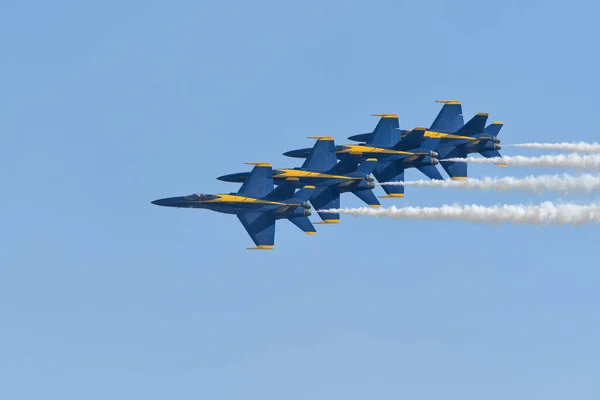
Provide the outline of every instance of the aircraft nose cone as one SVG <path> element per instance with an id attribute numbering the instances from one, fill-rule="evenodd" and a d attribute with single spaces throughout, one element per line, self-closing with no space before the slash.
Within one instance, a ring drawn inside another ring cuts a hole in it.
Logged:
<path id="1" fill-rule="evenodd" d="M 159 199 L 151 202 L 151 204 L 161 206 L 166 206 L 167 204 L 167 199 Z"/>

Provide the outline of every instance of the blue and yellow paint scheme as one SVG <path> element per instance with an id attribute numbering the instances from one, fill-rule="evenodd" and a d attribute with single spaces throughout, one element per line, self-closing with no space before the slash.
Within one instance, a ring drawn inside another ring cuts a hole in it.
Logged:
<path id="1" fill-rule="evenodd" d="M 465 125 L 463 117 L 462 104 L 457 100 L 439 100 L 435 102 L 444 104 L 429 129 L 424 132 L 421 146 L 432 148 L 438 153 L 440 163 L 451 179 L 462 180 L 467 178 L 467 163 L 443 161 L 447 158 L 466 158 L 469 154 L 478 153 L 485 157 L 500 157 L 501 141 L 496 137 L 503 126 L 503 122 L 494 122 L 486 127 L 485 126 L 488 117 L 488 113 L 478 113 L 469 121 Z M 380 133 L 378 138 L 375 132 L 356 135 L 349 137 L 350 140 L 371 144 L 380 141 L 387 144 L 410 140 L 411 131 L 399 130 L 388 131 L 385 137 Z M 506 166 L 501 164 L 497 166 Z"/>
<path id="2" fill-rule="evenodd" d="M 309 200 L 325 224 L 339 223 L 340 219 L 339 213 L 327 213 L 318 210 L 334 209 L 340 207 L 340 194 L 345 193 L 352 193 L 373 208 L 377 208 L 381 205 L 372 191 L 375 186 L 371 173 L 377 162 L 375 158 L 368 158 L 363 161 L 361 157 L 351 155 L 338 162 L 336 156 L 334 139 L 329 136 L 312 136 L 308 138 L 316 139 L 315 145 L 308 151 L 307 158 L 301 167 L 278 169 L 273 170 L 273 179 L 276 185 L 295 184 L 299 187 L 307 186 L 315 186 L 315 190 Z M 216 179 L 228 182 L 246 182 L 249 175 L 246 171 L 221 176 Z"/>
<path id="3" fill-rule="evenodd" d="M 307 234 L 316 234 L 316 230 L 308 218 L 311 214 L 311 205 L 308 201 L 316 187 L 307 185 L 296 191 L 297 185 L 292 182 L 274 187 L 272 167 L 270 163 L 246 163 L 255 166 L 237 193 L 203 194 L 194 194 L 160 199 L 150 202 L 155 205 L 180 208 L 201 208 L 228 214 L 235 214 L 249 234 L 255 245 L 251 250 L 269 250 L 274 248 L 275 228 L 275 222 L 279 219 L 287 219 Z"/>
<path id="4" fill-rule="evenodd" d="M 416 168 L 431 179 L 443 179 L 441 175 L 435 166 L 438 162 L 437 155 L 430 143 L 424 142 L 425 128 L 416 128 L 409 132 L 405 140 L 400 140 L 399 122 L 397 114 L 372 114 L 380 118 L 373 132 L 369 134 L 367 144 L 351 144 L 336 146 L 334 150 L 336 157 L 342 161 L 357 157 L 362 160 L 373 158 L 379 160 L 373 170 L 373 175 L 380 183 L 387 182 L 399 182 L 404 181 L 404 171 L 408 168 Z M 386 194 L 385 198 L 404 197 L 404 186 L 396 186 L 382 185 Z M 284 153 L 287 157 L 304 158 L 309 156 L 310 149 L 298 149 Z M 437 145 L 437 141 L 433 145 Z"/>

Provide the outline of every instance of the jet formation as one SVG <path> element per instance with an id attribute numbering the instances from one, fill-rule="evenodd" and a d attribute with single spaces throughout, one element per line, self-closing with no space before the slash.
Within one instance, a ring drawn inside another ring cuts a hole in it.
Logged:
<path id="1" fill-rule="evenodd" d="M 431 179 L 444 180 L 436 165 L 441 165 L 451 179 L 463 180 L 468 178 L 467 163 L 443 161 L 452 158 L 466 158 L 469 154 L 478 153 L 486 158 L 500 157 L 501 141 L 497 137 L 502 127 L 503 122 L 493 122 L 486 126 L 489 113 L 478 113 L 465 124 L 463 118 L 461 101 L 436 101 L 444 105 L 429 128 L 419 127 L 409 130 L 400 130 L 398 114 L 371 114 L 380 118 L 373 132 L 355 135 L 348 138 L 358 144 L 336 145 L 333 136 L 309 136 L 316 141 L 313 147 L 288 151 L 282 154 L 288 157 L 306 159 L 300 167 L 273 169 L 271 164 L 266 162 L 246 163 L 254 166 L 250 172 L 239 172 L 217 177 L 220 181 L 243 183 L 237 192 L 214 194 L 194 194 L 151 201 L 154 205 L 182 208 L 203 208 L 223 213 L 236 215 L 255 244 L 251 249 L 265 250 L 274 249 L 276 220 L 287 219 L 307 234 L 315 234 L 316 230 L 309 218 L 313 207 L 322 221 L 314 224 L 334 224 L 340 222 L 340 214 L 327 211 L 341 208 L 340 197 L 342 193 L 351 193 L 371 207 L 376 208 L 382 206 L 373 192 L 376 180 L 380 183 L 403 182 L 405 169 L 415 168 Z M 386 194 L 383 198 L 393 198 L 404 197 L 404 185 L 381 185 Z"/>

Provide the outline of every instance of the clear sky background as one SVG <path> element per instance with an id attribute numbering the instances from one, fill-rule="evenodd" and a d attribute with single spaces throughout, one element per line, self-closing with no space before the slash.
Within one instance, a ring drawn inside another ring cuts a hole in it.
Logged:
<path id="1" fill-rule="evenodd" d="M 275 251 L 248 252 L 252 243 L 236 217 L 206 211 L 162 208 L 149 204 L 153 199 L 186 194 L 236 191 L 239 185 L 216 181 L 216 176 L 249 169 L 244 161 L 269 161 L 276 167 L 298 166 L 300 161 L 282 156 L 283 151 L 313 145 L 310 135 L 333 135 L 341 145 L 349 135 L 371 131 L 378 120 L 371 113 L 399 113 L 401 127 L 429 126 L 440 108 L 435 99 L 461 99 L 466 120 L 479 111 L 503 122 L 502 142 L 597 140 L 600 57 L 597 18 L 600 7 L 593 1 L 256 1 L 101 1 L 4 1 L 0 6 L 0 227 L 0 399 L 7 399 L 328 399 L 599 399 L 600 349 L 598 227 L 546 227 L 374 219 L 343 216 L 338 226 L 318 226 L 317 236 L 305 235 L 287 221 L 278 222 Z M 407 188 L 405 199 L 383 200 L 385 205 L 538 203 L 552 196 L 417 188 Z M 470 176 L 511 176 L 564 171 L 470 165 Z M 352 195 L 343 196 L 344 206 L 362 206 Z M 503 154 L 541 154 L 530 150 L 506 149 Z M 586 203 L 593 195 L 565 199 Z M 421 178 L 417 171 L 410 170 L 407 179 Z"/>

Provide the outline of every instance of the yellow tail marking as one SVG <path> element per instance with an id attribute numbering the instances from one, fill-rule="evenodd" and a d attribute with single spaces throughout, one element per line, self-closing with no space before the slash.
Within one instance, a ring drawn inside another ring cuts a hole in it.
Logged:
<path id="1" fill-rule="evenodd" d="M 497 125 L 503 125 L 503 122 L 497 121 L 493 122 L 492 123 L 492 124 Z"/>
<path id="2" fill-rule="evenodd" d="M 312 231 L 310 231 L 305 232 L 306 234 L 310 235 L 314 235 L 318 232 L 315 231 L 310 232 Z"/>
<path id="3" fill-rule="evenodd" d="M 372 208 L 381 208 L 381 205 L 377 204 L 373 204 L 369 206 Z"/>
<path id="4" fill-rule="evenodd" d="M 274 245 L 261 245 L 251 248 L 247 248 L 247 250 L 270 250 L 274 249 Z"/>
<path id="5" fill-rule="evenodd" d="M 329 136 L 308 136 L 307 138 L 319 140 L 324 140 L 333 141 L 334 139 L 333 137 Z"/>
<path id="6" fill-rule="evenodd" d="M 483 116 L 488 117 L 489 115 L 489 113 L 477 113 L 477 116 Z"/>
<path id="7" fill-rule="evenodd" d="M 451 178 L 453 180 L 467 180 L 467 177 L 462 177 L 456 176 Z"/>
<path id="8" fill-rule="evenodd" d="M 335 224 L 340 222 L 340 220 L 338 219 L 327 219 L 320 222 L 316 222 L 313 224 Z"/>
<path id="9" fill-rule="evenodd" d="M 451 104 L 461 104 L 461 102 L 457 100 L 437 100 L 434 102 L 438 103 Z"/>
<path id="10" fill-rule="evenodd" d="M 373 116 L 378 116 L 382 118 L 398 118 L 398 115 L 396 114 L 370 114 Z"/>
<path id="11" fill-rule="evenodd" d="M 379 196 L 379 198 L 400 198 L 404 197 L 404 196 L 403 192 L 402 194 L 395 193 L 397 194 L 390 194 L 383 196 Z"/>
<path id="12" fill-rule="evenodd" d="M 250 165 L 252 165 L 264 167 L 271 167 L 272 165 L 271 163 L 263 162 L 245 162 L 245 164 Z"/>

